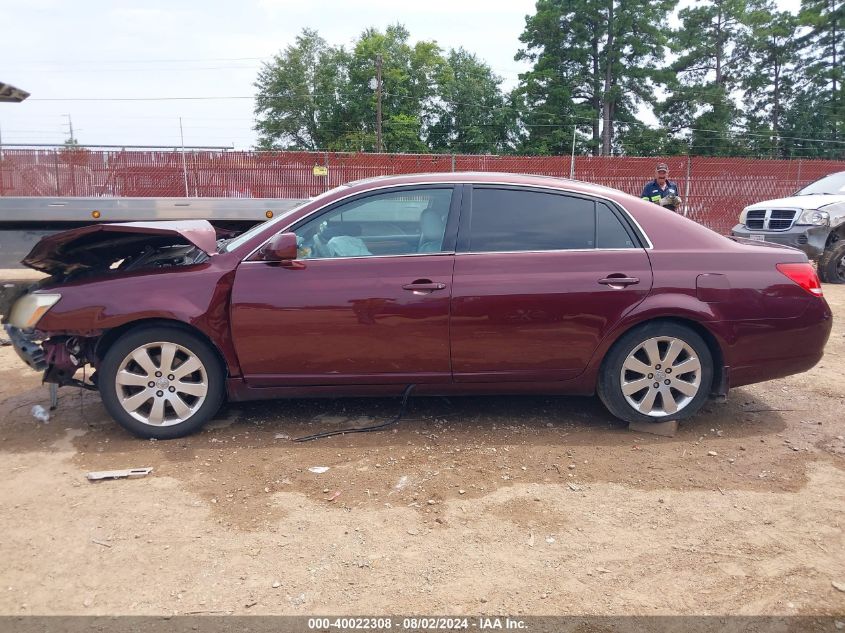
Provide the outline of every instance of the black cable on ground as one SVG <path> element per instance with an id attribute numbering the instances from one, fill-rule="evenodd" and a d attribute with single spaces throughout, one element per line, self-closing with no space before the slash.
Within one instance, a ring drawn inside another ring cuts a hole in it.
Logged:
<path id="1" fill-rule="evenodd" d="M 403 392 L 401 406 L 397 415 L 393 418 L 385 422 L 375 425 L 363 427 L 352 427 L 318 433 L 293 439 L 294 442 L 304 442 L 332 436 L 355 433 L 363 433 L 375 431 L 385 428 L 400 421 L 405 413 L 408 401 L 411 393 L 416 386 L 410 383 Z"/>

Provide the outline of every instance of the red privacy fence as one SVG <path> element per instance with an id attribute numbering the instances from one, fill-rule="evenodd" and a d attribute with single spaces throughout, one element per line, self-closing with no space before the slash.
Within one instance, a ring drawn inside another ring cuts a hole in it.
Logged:
<path id="1" fill-rule="evenodd" d="M 0 196 L 185 196 L 307 198 L 349 181 L 374 176 L 420 172 L 487 171 L 530 173 L 564 177 L 570 176 L 570 157 L 425 154 L 384 154 L 321 152 L 271 152 L 187 151 L 146 151 L 32 150 L 3 150 L 0 159 Z M 661 159 L 670 166 L 670 178 L 678 182 L 685 202 L 684 212 L 690 217 L 724 234 L 732 228 L 743 206 L 765 199 L 782 197 L 827 174 L 845 170 L 845 161 L 745 159 L 683 156 Z M 652 177 L 657 158 L 576 156 L 574 178 L 608 186 L 639 196 L 645 182 Z"/>

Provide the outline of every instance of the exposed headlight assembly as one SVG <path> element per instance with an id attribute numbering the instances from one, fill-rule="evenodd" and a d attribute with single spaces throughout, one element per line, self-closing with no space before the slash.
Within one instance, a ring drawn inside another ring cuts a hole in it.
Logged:
<path id="1" fill-rule="evenodd" d="M 796 224 L 803 225 L 815 225 L 819 226 L 828 225 L 830 217 L 827 212 L 816 209 L 809 209 L 802 212 L 797 221 Z"/>
<path id="2" fill-rule="evenodd" d="M 46 312 L 61 299 L 61 295 L 56 293 L 36 293 L 27 294 L 18 299 L 12 307 L 9 317 L 9 323 L 13 326 L 22 330 L 26 330 L 34 328 Z"/>

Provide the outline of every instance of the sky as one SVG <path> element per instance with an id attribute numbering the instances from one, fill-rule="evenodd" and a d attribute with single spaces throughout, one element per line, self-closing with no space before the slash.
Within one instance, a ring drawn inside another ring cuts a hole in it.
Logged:
<path id="1" fill-rule="evenodd" d="M 485 60 L 511 89 L 529 65 L 514 61 L 526 15 L 534 12 L 534 0 L 241 0 L 150 0 L 130 2 L 119 0 L 0 0 L 0 80 L 32 93 L 22 104 L 0 104 L 0 133 L 4 147 L 16 143 L 60 144 L 69 136 L 69 121 L 80 144 L 180 146 L 180 116 L 185 145 L 249 149 L 257 142 L 253 126 L 254 81 L 262 64 L 290 44 L 304 27 L 314 28 L 331 44 L 349 46 L 365 28 L 401 23 L 409 29 L 412 40 L 435 40 L 445 50 L 462 46 Z M 796 10 L 800 0 L 778 0 L 782 9 Z"/>

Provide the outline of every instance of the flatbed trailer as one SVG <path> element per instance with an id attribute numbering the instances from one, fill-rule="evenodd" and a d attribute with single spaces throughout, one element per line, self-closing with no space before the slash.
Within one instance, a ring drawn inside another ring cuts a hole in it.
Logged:
<path id="1" fill-rule="evenodd" d="M 206 219 L 216 225 L 244 228 L 274 217 L 304 202 L 298 199 L 179 197 L 0 197 L 0 230 L 65 228 L 66 226 L 104 222 L 149 221 L 161 220 Z"/>
<path id="2" fill-rule="evenodd" d="M 18 267 L 20 261 L 43 236 L 63 230 L 91 224 L 138 221 L 205 219 L 221 229 L 243 230 L 292 209 L 305 201 L 301 199 L 174 197 L 0 197 L 0 269 L 13 269 Z"/>

